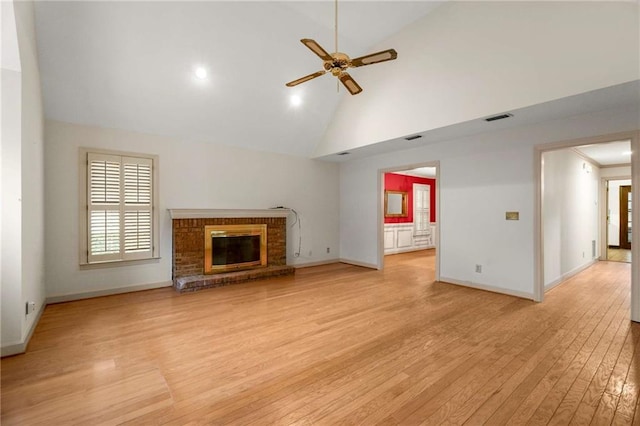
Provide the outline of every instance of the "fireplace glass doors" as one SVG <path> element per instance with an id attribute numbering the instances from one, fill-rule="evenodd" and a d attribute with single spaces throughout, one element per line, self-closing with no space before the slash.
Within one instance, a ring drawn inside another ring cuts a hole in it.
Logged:
<path id="1" fill-rule="evenodd" d="M 267 224 L 252 225 L 217 225 L 205 226 L 205 259 L 204 270 L 205 274 L 217 273 L 266 266 L 267 262 Z"/>

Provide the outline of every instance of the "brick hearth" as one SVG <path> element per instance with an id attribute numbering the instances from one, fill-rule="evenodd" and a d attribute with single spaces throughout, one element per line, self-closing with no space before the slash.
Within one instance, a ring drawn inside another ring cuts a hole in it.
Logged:
<path id="1" fill-rule="evenodd" d="M 224 217 L 222 218 L 174 218 L 172 222 L 173 244 L 173 277 L 174 287 L 178 292 L 192 291 L 278 276 L 291 275 L 295 272 L 294 268 L 286 265 L 286 217 L 254 217 L 248 218 Z M 204 275 L 204 227 L 210 225 L 238 225 L 241 224 L 267 224 L 267 267 L 224 273 Z"/>

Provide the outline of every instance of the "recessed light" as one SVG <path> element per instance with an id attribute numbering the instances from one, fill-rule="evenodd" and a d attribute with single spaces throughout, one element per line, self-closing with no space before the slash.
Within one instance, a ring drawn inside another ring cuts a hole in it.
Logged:
<path id="1" fill-rule="evenodd" d="M 632 153 L 632 151 L 626 151 L 621 154 L 623 155 L 631 155 Z"/>
<path id="2" fill-rule="evenodd" d="M 199 79 L 203 80 L 206 79 L 208 74 L 206 69 L 204 67 L 200 66 L 195 69 L 195 76 Z"/>
<path id="3" fill-rule="evenodd" d="M 301 105 L 302 101 L 302 98 L 298 95 L 292 95 L 290 98 L 290 102 L 292 106 L 296 107 Z"/>

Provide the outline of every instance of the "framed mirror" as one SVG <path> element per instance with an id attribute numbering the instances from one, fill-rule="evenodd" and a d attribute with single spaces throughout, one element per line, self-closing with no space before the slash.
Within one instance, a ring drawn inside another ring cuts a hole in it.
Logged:
<path id="1" fill-rule="evenodd" d="M 405 191 L 401 191 L 385 190 L 385 194 L 384 207 L 385 217 L 408 217 L 408 193 Z"/>

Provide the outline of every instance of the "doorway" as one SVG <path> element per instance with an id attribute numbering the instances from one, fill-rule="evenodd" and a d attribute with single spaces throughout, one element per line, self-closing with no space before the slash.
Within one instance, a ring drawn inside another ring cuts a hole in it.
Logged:
<path id="1" fill-rule="evenodd" d="M 620 231 L 619 235 L 620 244 L 620 248 L 624 249 L 631 250 L 631 244 L 632 238 L 631 234 L 632 230 L 631 214 L 632 210 L 632 202 L 631 185 L 624 185 L 619 188 L 619 193 L 620 207 L 619 211 Z"/>
<path id="2" fill-rule="evenodd" d="M 606 199 L 607 203 L 606 210 L 606 255 L 605 260 L 631 263 L 632 219 L 632 191 L 630 176 L 622 178 L 613 178 L 605 179 Z"/>
<path id="3" fill-rule="evenodd" d="M 546 291 L 550 288 L 545 285 L 546 273 L 545 269 L 549 260 L 558 261 L 555 257 L 547 253 L 546 229 L 550 225 L 545 219 L 545 194 L 553 190 L 554 186 L 550 185 L 544 172 L 545 163 L 544 154 L 557 151 L 583 149 L 587 151 L 592 147 L 596 149 L 623 142 L 629 147 L 624 153 L 629 159 L 625 162 L 613 163 L 609 165 L 596 164 L 597 169 L 592 169 L 586 160 L 581 166 L 583 172 L 589 174 L 592 170 L 604 177 L 603 170 L 611 171 L 607 169 L 624 164 L 630 166 L 632 179 L 640 170 L 640 156 L 631 154 L 640 151 L 640 133 L 636 131 L 595 137 L 558 142 L 536 146 L 536 156 L 535 165 L 536 169 L 535 224 L 534 236 L 535 240 L 535 255 L 534 300 L 542 302 Z M 631 310 L 630 320 L 640 322 L 640 270 L 634 263 L 633 259 L 637 257 L 637 244 L 631 244 L 632 257 L 630 267 Z M 600 244 L 596 241 L 591 241 L 593 261 L 605 258 L 604 252 L 596 247 L 603 247 L 606 243 L 606 227 L 601 227 L 599 234 Z M 576 226 L 572 216 L 567 214 L 560 226 L 560 238 L 565 240 L 564 231 L 566 226 Z M 606 211 L 602 196 L 596 202 L 600 207 L 601 224 L 605 222 Z M 561 275 L 558 284 L 579 272 L 582 269 L 576 268 Z M 638 239 L 640 231 L 631 226 L 631 243 Z M 639 220 L 639 213 L 632 208 L 630 214 L 632 218 L 631 223 Z M 638 197 L 639 189 L 631 183 L 632 199 Z M 580 254 L 585 258 L 590 251 L 581 248 Z M 563 193 L 573 196 L 575 192 L 570 189 Z M 591 265 L 581 265 L 587 267 Z"/>
<path id="4" fill-rule="evenodd" d="M 439 225 L 438 221 L 439 213 L 439 162 L 430 162 L 389 169 L 379 170 L 380 197 L 378 266 L 380 270 L 385 268 L 385 256 L 394 261 L 401 259 L 410 259 L 413 263 L 422 259 L 432 265 L 435 272 L 435 280 L 439 280 Z"/>

